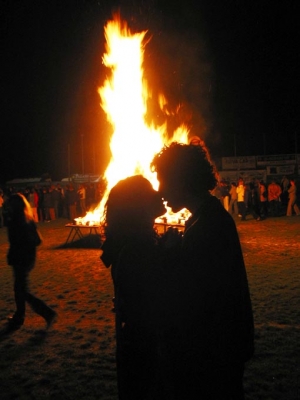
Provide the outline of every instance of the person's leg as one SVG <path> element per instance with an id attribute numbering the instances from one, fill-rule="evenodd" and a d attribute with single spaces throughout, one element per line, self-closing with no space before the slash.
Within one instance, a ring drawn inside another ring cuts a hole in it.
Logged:
<path id="1" fill-rule="evenodd" d="M 39 221 L 42 222 L 44 221 L 44 215 L 43 210 L 40 206 L 38 209 Z"/>
<path id="2" fill-rule="evenodd" d="M 237 215 L 238 215 L 238 205 L 237 200 L 234 200 L 234 214 Z"/>
<path id="3" fill-rule="evenodd" d="M 270 203 L 270 213 L 273 218 L 275 215 L 275 205 L 276 207 L 275 202 L 275 200 L 271 200 Z"/>
<path id="4" fill-rule="evenodd" d="M 260 205 L 256 204 L 252 206 L 252 214 L 253 218 L 257 220 L 258 222 L 261 218 L 261 213 L 259 207 L 259 206 Z"/>
<path id="5" fill-rule="evenodd" d="M 253 219 L 258 220 L 260 219 L 260 217 L 257 213 L 255 209 L 256 208 L 251 207 L 250 212 L 253 217 Z"/>
<path id="6" fill-rule="evenodd" d="M 300 215 L 300 210 L 297 204 L 296 205 L 296 201 L 293 206 L 294 210 L 296 214 L 296 215 Z"/>
<path id="7" fill-rule="evenodd" d="M 26 297 L 26 302 L 29 304 L 33 311 L 44 318 L 47 324 L 47 327 L 50 327 L 54 321 L 56 317 L 56 312 L 51 308 L 43 301 L 30 293 L 27 292 Z"/>
<path id="8" fill-rule="evenodd" d="M 241 202 L 240 204 L 241 208 L 241 213 L 242 217 L 241 220 L 246 220 L 246 207 L 245 202 Z"/>
<path id="9" fill-rule="evenodd" d="M 239 216 L 243 215 L 242 214 L 241 206 L 241 202 L 237 202 L 238 212 Z"/>
<path id="10" fill-rule="evenodd" d="M 49 207 L 46 207 L 45 210 L 45 219 L 46 221 L 50 221 L 50 211 Z"/>
<path id="11" fill-rule="evenodd" d="M 12 318 L 10 318 L 10 322 L 12 325 L 19 326 L 23 325 L 25 316 L 25 305 L 26 297 L 28 282 L 28 272 L 22 265 L 13 266 L 14 278 L 14 296 L 15 298 L 16 310 Z"/>
<path id="12" fill-rule="evenodd" d="M 54 203 L 54 210 L 55 218 L 59 218 L 59 202 L 56 200 Z"/>
<path id="13" fill-rule="evenodd" d="M 268 214 L 267 209 L 267 201 L 263 201 L 262 203 L 261 201 L 261 216 L 265 218 L 265 216 L 266 218 Z"/>
<path id="14" fill-rule="evenodd" d="M 233 214 L 233 202 L 230 198 L 229 205 L 228 213 L 229 212 L 231 214 Z"/>
<path id="15" fill-rule="evenodd" d="M 70 216 L 70 220 L 73 222 L 76 217 L 76 205 L 71 205 L 69 206 Z"/>
<path id="16" fill-rule="evenodd" d="M 276 203 L 276 212 L 275 210 L 276 214 L 276 218 L 277 217 L 281 215 L 281 203 L 278 199 L 275 203 Z"/>
<path id="17" fill-rule="evenodd" d="M 56 219 L 55 213 L 55 209 L 52 207 L 50 208 L 49 209 L 49 216 L 51 221 Z"/>

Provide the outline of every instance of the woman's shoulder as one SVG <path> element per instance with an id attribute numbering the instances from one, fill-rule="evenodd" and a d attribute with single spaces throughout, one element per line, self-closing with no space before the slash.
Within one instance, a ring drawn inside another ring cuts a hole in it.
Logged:
<path id="1" fill-rule="evenodd" d="M 156 241 L 151 238 L 136 237 L 136 238 L 137 239 L 128 241 L 123 247 L 121 253 L 123 257 L 132 258 L 133 260 L 136 259 L 152 258 L 157 252 L 158 250 L 158 245 Z"/>

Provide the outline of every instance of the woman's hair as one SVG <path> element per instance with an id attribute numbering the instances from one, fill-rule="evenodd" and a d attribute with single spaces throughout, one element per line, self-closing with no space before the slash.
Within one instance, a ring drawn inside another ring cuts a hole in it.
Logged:
<path id="1" fill-rule="evenodd" d="M 29 203 L 24 195 L 20 193 L 16 193 L 11 196 L 8 201 L 8 208 L 9 218 L 11 222 L 28 222 L 34 219 L 33 218 L 33 217 L 31 208 Z"/>
<path id="2" fill-rule="evenodd" d="M 104 221 L 106 235 L 120 236 L 133 234 L 139 232 L 143 233 L 145 230 L 153 228 L 154 219 L 165 212 L 162 200 L 159 194 L 153 189 L 151 184 L 147 179 L 140 175 L 132 176 L 120 181 L 111 189 L 105 206 Z"/>
<path id="3" fill-rule="evenodd" d="M 152 169 L 160 174 L 169 181 L 177 181 L 184 185 L 192 194 L 200 194 L 206 191 L 210 191 L 214 189 L 218 181 L 216 170 L 210 159 L 209 153 L 203 142 L 198 145 L 190 145 L 174 142 L 169 146 L 165 146 L 154 158 L 151 165 Z"/>

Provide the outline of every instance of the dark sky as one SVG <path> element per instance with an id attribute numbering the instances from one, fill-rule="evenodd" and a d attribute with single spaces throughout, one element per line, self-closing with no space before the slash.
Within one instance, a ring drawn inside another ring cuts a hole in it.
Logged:
<path id="1" fill-rule="evenodd" d="M 54 180 L 66 177 L 70 166 L 71 173 L 82 173 L 82 152 L 83 148 L 84 172 L 103 172 L 109 159 L 108 141 L 110 128 L 101 109 L 97 88 L 102 85 L 107 72 L 101 62 L 104 51 L 104 25 L 118 6 L 133 31 L 148 30 L 149 43 L 145 52 L 145 74 L 154 93 L 163 92 L 169 98 L 171 110 L 178 104 L 182 105 L 179 119 L 191 123 L 193 133 L 203 135 L 214 156 L 252 155 L 294 153 L 297 136 L 299 143 L 299 42 L 297 38 L 296 1 L 272 2 L 189 0 L 184 1 L 128 0 L 118 2 L 99 0 L 56 1 L 10 0 L 1 2 L 1 135 L 0 182 L 15 178 L 37 177 L 48 172 Z M 165 118 L 154 103 L 149 105 L 149 117 L 159 122 Z M 170 131 L 177 121 L 169 120 L 168 124 Z"/>

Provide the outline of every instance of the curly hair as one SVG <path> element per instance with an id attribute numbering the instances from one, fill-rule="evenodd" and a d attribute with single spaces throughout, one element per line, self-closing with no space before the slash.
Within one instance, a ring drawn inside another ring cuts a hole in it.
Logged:
<path id="1" fill-rule="evenodd" d="M 216 168 L 211 162 L 209 153 L 203 141 L 198 145 L 190 145 L 173 142 L 169 146 L 165 146 L 154 158 L 151 164 L 152 171 L 155 171 L 169 181 L 173 181 L 184 182 L 184 185 L 191 194 L 199 195 L 206 191 L 210 191 L 214 189 L 218 181 Z"/>

